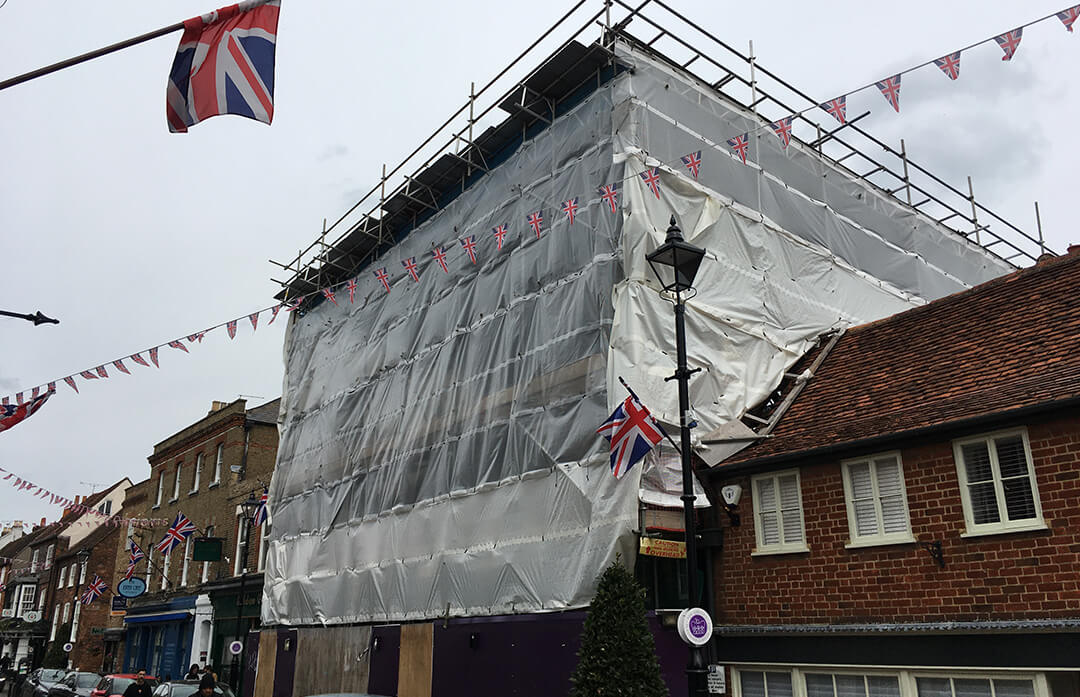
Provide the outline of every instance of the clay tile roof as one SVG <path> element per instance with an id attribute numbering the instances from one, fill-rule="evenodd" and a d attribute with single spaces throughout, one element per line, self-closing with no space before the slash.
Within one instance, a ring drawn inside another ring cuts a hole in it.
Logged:
<path id="1" fill-rule="evenodd" d="M 719 470 L 731 465 L 809 455 L 815 450 L 930 428 L 1080 398 L 1080 253 L 1055 258 L 905 312 L 847 331 L 774 429 L 772 439 L 759 442 L 718 465 Z"/>

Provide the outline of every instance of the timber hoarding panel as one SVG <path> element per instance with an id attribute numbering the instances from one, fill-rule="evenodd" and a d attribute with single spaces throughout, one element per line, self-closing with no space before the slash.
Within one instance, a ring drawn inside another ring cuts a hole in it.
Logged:
<path id="1" fill-rule="evenodd" d="M 368 693 L 371 629 L 367 626 L 312 628 L 299 630 L 295 680 L 295 685 L 301 686 L 304 694 L 341 693 Z"/>
<path id="2" fill-rule="evenodd" d="M 430 623 L 402 625 L 399 666 L 398 689 L 397 697 L 432 697 L 432 671 L 433 625 Z"/>
<path id="3" fill-rule="evenodd" d="M 276 665 L 277 629 L 271 629 L 260 632 L 257 672 L 253 697 L 273 697 Z"/>

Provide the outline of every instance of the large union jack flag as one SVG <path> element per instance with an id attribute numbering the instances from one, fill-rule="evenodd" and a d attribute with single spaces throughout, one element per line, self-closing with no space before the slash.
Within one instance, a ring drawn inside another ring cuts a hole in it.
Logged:
<path id="1" fill-rule="evenodd" d="M 264 490 L 259 500 L 259 504 L 252 519 L 254 526 L 259 527 L 263 525 L 268 519 L 268 491 L 264 486 Z"/>
<path id="2" fill-rule="evenodd" d="M 224 114 L 242 115 L 268 124 L 272 122 L 276 34 L 280 5 L 279 0 L 248 0 L 184 21 L 184 29 L 170 73 L 167 91 L 167 119 L 171 132 L 186 132 L 188 127 L 213 116 Z"/>
<path id="3" fill-rule="evenodd" d="M 651 416 L 648 410 L 630 395 L 596 431 L 610 442 L 610 464 L 613 475 L 620 480 L 632 466 L 649 452 L 665 436 L 662 428 Z"/>
<path id="4" fill-rule="evenodd" d="M 109 588 L 96 573 L 91 582 L 86 585 L 81 597 L 81 601 L 83 605 L 90 605 L 94 600 L 102 595 Z"/>
<path id="5" fill-rule="evenodd" d="M 132 577 L 137 563 L 145 558 L 145 554 L 133 539 L 129 538 L 127 541 L 129 557 L 128 566 L 124 578 L 129 581 Z"/>
<path id="6" fill-rule="evenodd" d="M 175 547 L 192 535 L 197 529 L 193 522 L 187 518 L 184 514 L 178 512 L 174 522 L 167 532 L 164 537 L 154 548 L 163 554 L 168 554 Z"/>
<path id="7" fill-rule="evenodd" d="M 49 397 L 53 394 L 55 390 L 50 390 L 44 394 L 33 398 L 29 401 L 18 404 L 0 404 L 0 432 L 4 431 L 11 428 L 32 415 L 43 406 Z"/>

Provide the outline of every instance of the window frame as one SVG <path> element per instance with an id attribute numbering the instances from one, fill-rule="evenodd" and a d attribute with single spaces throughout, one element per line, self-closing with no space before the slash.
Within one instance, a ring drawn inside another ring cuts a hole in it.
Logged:
<path id="1" fill-rule="evenodd" d="M 220 485 L 224 455 L 225 443 L 219 443 L 216 447 L 214 471 L 214 477 L 208 486 L 215 486 Z"/>
<path id="2" fill-rule="evenodd" d="M 848 518 L 849 541 L 844 548 L 855 548 L 908 543 L 916 542 L 912 529 L 909 504 L 906 494 L 906 482 L 901 451 L 888 451 L 855 458 L 846 459 L 841 461 L 845 503 Z M 885 532 L 884 516 L 878 482 L 876 461 L 894 456 L 898 465 L 900 484 L 900 493 L 905 515 L 906 531 L 889 533 Z M 851 465 L 869 464 L 871 469 L 871 482 L 873 490 L 873 497 L 879 532 L 873 535 L 857 535 L 857 530 L 853 484 L 850 473 Z"/>
<path id="3" fill-rule="evenodd" d="M 1031 451 L 1027 427 L 1021 427 L 976 434 L 952 441 L 955 468 L 957 472 L 966 529 L 961 537 L 1001 534 L 1014 532 L 1047 529 L 1043 514 L 1035 469 L 1035 464 Z M 1028 476 L 1031 487 L 1036 517 L 1007 521 L 1007 507 L 996 449 L 993 445 L 996 439 L 1009 437 L 1020 435 L 1028 468 Z M 988 523 L 975 523 L 965 465 L 962 450 L 963 446 L 981 442 L 987 444 L 996 502 L 1000 521 Z"/>
<path id="4" fill-rule="evenodd" d="M 201 475 L 204 459 L 203 453 L 199 452 L 196 456 L 194 465 L 193 482 L 191 490 L 188 492 L 189 496 L 194 494 L 199 491 Z"/>
<path id="5" fill-rule="evenodd" d="M 991 668 L 968 668 L 948 666 L 929 668 L 904 666 L 862 665 L 858 666 L 758 663 L 730 664 L 728 694 L 732 697 L 745 697 L 741 683 L 741 673 L 788 672 L 791 677 L 793 697 L 807 697 L 806 674 L 850 675 L 864 677 L 898 677 L 900 697 L 918 697 L 917 678 L 1012 680 L 1031 680 L 1035 697 L 1051 697 L 1046 672 L 1028 669 L 1018 670 L 995 670 Z"/>
<path id="6" fill-rule="evenodd" d="M 750 485 L 753 508 L 755 533 L 755 547 L 750 556 L 763 556 L 767 555 L 803 553 L 809 552 L 806 535 L 806 517 L 801 492 L 801 474 L 799 468 L 763 473 L 752 477 Z M 777 544 L 764 544 L 762 539 L 761 510 L 757 482 L 766 479 L 773 479 L 775 488 L 777 505 L 779 506 L 781 497 L 778 483 L 780 478 L 793 474 L 795 476 L 800 518 L 801 541 L 794 543 L 784 542 L 782 509 L 778 507 L 776 511 L 778 515 L 777 523 L 781 541 Z"/>
<path id="7" fill-rule="evenodd" d="M 157 494 L 156 501 L 153 507 L 154 509 L 159 508 L 162 502 L 163 494 L 163 490 L 164 468 L 159 471 Z"/>
<path id="8" fill-rule="evenodd" d="M 183 461 L 179 461 L 176 463 L 174 480 L 173 495 L 169 502 L 170 504 L 178 501 L 180 493 Z"/>

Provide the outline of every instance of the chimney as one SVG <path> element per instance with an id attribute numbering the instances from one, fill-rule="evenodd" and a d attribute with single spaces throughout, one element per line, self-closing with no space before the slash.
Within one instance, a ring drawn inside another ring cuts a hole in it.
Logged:
<path id="1" fill-rule="evenodd" d="M 42 527 L 46 525 L 46 517 L 42 517 L 41 519 L 40 526 L 42 526 Z"/>
<path id="2" fill-rule="evenodd" d="M 1080 244 L 1072 244 L 1067 247 L 1067 254 L 1070 256 L 1075 256 L 1080 255 Z"/>
<path id="3" fill-rule="evenodd" d="M 209 414 L 212 414 L 226 407 L 228 403 L 226 402 L 214 400 L 211 407 Z"/>

